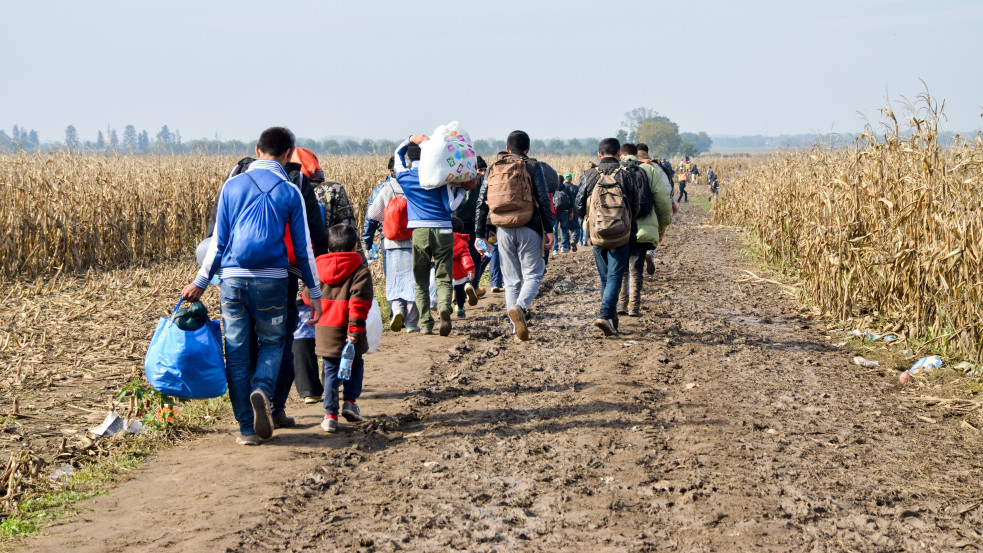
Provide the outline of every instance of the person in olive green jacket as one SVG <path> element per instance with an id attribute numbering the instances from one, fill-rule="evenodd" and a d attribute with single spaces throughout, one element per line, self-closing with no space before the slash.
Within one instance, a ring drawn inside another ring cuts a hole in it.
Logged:
<path id="1" fill-rule="evenodd" d="M 672 200 L 661 178 L 661 171 L 648 163 L 640 163 L 637 157 L 638 152 L 635 145 L 627 143 L 622 146 L 620 159 L 622 164 L 628 166 L 637 165 L 646 174 L 648 187 L 651 192 L 652 202 L 651 211 L 646 215 L 637 219 L 638 230 L 630 248 L 628 262 L 619 300 L 619 311 L 634 317 L 641 316 L 640 303 L 642 284 L 642 268 L 645 263 L 650 263 L 649 274 L 655 273 L 648 252 L 657 247 L 672 218 Z"/>

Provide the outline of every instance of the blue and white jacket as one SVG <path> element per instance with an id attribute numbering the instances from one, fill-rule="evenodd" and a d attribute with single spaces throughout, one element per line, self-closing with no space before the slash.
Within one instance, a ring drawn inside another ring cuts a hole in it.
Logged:
<path id="1" fill-rule="evenodd" d="M 290 183 L 288 175 L 278 162 L 270 160 L 256 160 L 251 163 L 246 172 L 229 179 L 224 183 L 219 195 L 213 238 L 193 283 L 204 290 L 217 269 L 221 267 L 220 278 L 287 278 L 289 262 L 284 242 L 285 230 L 288 226 L 301 275 L 313 298 L 319 298 L 321 294 L 308 227 L 305 205 L 300 190 Z M 232 253 L 232 244 L 245 240 L 274 245 L 256 266 L 242 267 Z M 264 194 L 268 190 L 275 207 L 276 217 L 269 220 L 240 221 L 241 214 Z M 240 233 L 242 228 L 251 228 L 255 235 L 241 236 L 233 233 L 233 225 Z"/>
<path id="2" fill-rule="evenodd" d="M 407 169 L 404 162 L 404 156 L 410 141 L 408 139 L 403 141 L 395 151 L 395 167 L 396 179 L 402 189 L 407 201 L 408 228 L 452 228 L 452 219 L 453 213 L 465 198 L 467 192 L 459 187 L 455 187 L 450 184 L 433 189 L 426 189 L 421 186 L 419 180 L 419 161 L 412 162 L 411 167 Z"/>

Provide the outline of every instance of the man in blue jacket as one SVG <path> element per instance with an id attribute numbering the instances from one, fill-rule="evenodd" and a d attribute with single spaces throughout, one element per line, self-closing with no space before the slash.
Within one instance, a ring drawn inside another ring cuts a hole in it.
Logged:
<path id="1" fill-rule="evenodd" d="M 450 184 L 431 189 L 422 188 L 419 179 L 420 144 L 430 138 L 425 135 L 413 135 L 399 145 L 394 156 L 395 177 L 402 189 L 407 201 L 408 228 L 412 230 L 413 266 L 414 279 L 416 283 L 416 304 L 420 314 L 419 324 L 422 334 L 432 334 L 434 320 L 430 312 L 430 299 L 429 292 L 431 263 L 434 264 L 438 298 L 438 311 L 440 318 L 439 335 L 444 336 L 450 335 L 451 327 L 452 270 L 454 240 L 452 222 L 453 213 L 465 199 L 467 191 L 474 188 L 474 181 L 458 187 Z M 408 161 L 411 167 L 406 167 Z"/>
<path id="2" fill-rule="evenodd" d="M 288 269 L 290 265 L 284 240 L 285 229 L 289 228 L 293 248 L 302 277 L 311 294 L 311 325 L 321 316 L 320 292 L 303 197 L 297 187 L 290 184 L 284 165 L 289 161 L 295 144 L 293 134 L 284 127 L 272 127 L 263 132 L 256 147 L 256 158 L 245 172 L 227 180 L 220 191 L 213 238 L 195 279 L 182 290 L 183 298 L 196 302 L 203 294 L 209 282 L 220 266 L 222 313 L 225 330 L 225 358 L 230 400 L 240 428 L 239 444 L 256 445 L 272 436 L 274 426 L 270 403 L 282 358 L 286 331 Z"/>

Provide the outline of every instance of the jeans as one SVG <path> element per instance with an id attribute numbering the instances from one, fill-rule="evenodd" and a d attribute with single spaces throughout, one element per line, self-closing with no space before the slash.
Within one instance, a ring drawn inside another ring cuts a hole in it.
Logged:
<path id="1" fill-rule="evenodd" d="M 518 305 L 524 310 L 528 309 L 532 301 L 538 294 L 545 272 L 543 237 L 539 232 L 527 227 L 515 227 L 513 228 L 499 228 L 497 233 L 498 243 L 498 254 L 501 258 L 501 269 L 503 274 L 506 299 L 506 309 L 510 309 L 514 305 Z"/>
<path id="2" fill-rule="evenodd" d="M 679 192 L 677 202 L 682 202 L 684 197 L 686 198 L 685 201 L 688 202 L 688 195 L 686 191 L 686 182 L 679 182 Z"/>
<path id="3" fill-rule="evenodd" d="M 557 214 L 554 226 L 554 233 L 555 241 L 552 250 L 555 253 L 559 251 L 570 251 L 571 227 L 573 222 L 569 220 L 569 212 L 565 211 Z"/>
<path id="4" fill-rule="evenodd" d="M 343 395 L 346 400 L 356 401 L 361 394 L 362 390 L 364 371 L 363 355 L 356 355 L 353 359 L 350 378 L 346 380 L 340 380 L 337 375 L 340 361 L 340 357 L 336 358 L 323 357 L 324 377 L 324 386 L 325 390 L 323 403 L 326 414 L 337 415 L 339 411 L 338 391 L 339 387 L 343 388 Z"/>
<path id="5" fill-rule="evenodd" d="M 504 281 L 501 269 L 501 258 L 497 242 L 494 245 L 490 243 L 491 257 L 488 264 L 490 279 L 489 283 L 491 287 L 501 287 L 504 285 Z"/>
<path id="6" fill-rule="evenodd" d="M 420 329 L 432 329 L 435 321 L 430 311 L 431 307 L 429 290 L 431 259 L 435 266 L 435 274 L 438 293 L 438 311 L 451 308 L 452 292 L 453 232 L 451 228 L 418 228 L 413 230 L 412 240 L 413 250 L 413 271 L 416 284 L 416 304 L 420 314 Z"/>
<path id="7" fill-rule="evenodd" d="M 582 220 L 575 215 L 574 220 L 570 222 L 571 240 L 575 242 L 580 245 L 586 245 L 584 241 L 584 233 L 582 227 Z"/>
<path id="8" fill-rule="evenodd" d="M 273 393 L 270 398 L 273 411 L 284 410 L 289 394 L 295 378 L 295 370 L 293 348 L 293 330 L 297 327 L 299 315 L 296 300 L 299 289 L 299 277 L 288 274 L 286 295 L 287 299 L 286 312 L 286 325 L 287 331 L 284 338 L 283 355 Z"/>
<path id="9" fill-rule="evenodd" d="M 225 356 L 229 395 L 235 417 L 243 435 L 255 435 L 253 414 L 249 396 L 255 389 L 261 389 L 268 397 L 272 397 L 283 357 L 283 350 L 287 327 L 286 323 L 287 301 L 287 279 L 249 278 L 228 278 L 221 281 L 221 309 L 225 333 Z M 255 352 L 255 358 L 250 354 L 253 348 Z"/>
<path id="10" fill-rule="evenodd" d="M 595 260 L 601 283 L 601 303 L 599 319 L 617 320 L 617 302 L 625 269 L 627 265 L 629 245 L 626 244 L 618 248 L 610 250 L 604 250 L 594 247 L 594 254 Z"/>

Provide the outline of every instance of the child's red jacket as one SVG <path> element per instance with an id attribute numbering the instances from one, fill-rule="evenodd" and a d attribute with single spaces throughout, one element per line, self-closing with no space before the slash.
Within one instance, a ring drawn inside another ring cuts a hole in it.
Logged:
<path id="1" fill-rule="evenodd" d="M 469 235 L 460 233 L 454 233 L 453 260 L 453 279 L 459 279 L 466 278 L 468 274 L 474 272 L 475 268 L 469 250 Z"/>
<path id="2" fill-rule="evenodd" d="M 334 252 L 316 257 L 316 266 L 321 284 L 323 313 L 315 328 L 315 354 L 332 358 L 339 358 L 349 335 L 357 338 L 355 345 L 356 354 L 362 355 L 369 349 L 365 335 L 366 320 L 371 307 L 374 294 L 371 275 L 360 254 L 356 252 Z"/>

